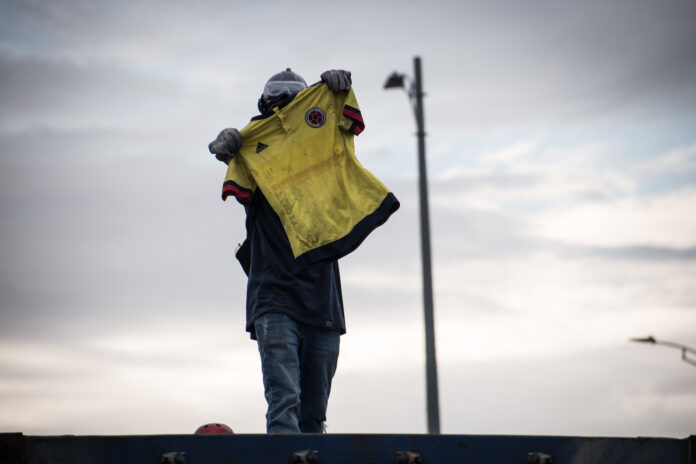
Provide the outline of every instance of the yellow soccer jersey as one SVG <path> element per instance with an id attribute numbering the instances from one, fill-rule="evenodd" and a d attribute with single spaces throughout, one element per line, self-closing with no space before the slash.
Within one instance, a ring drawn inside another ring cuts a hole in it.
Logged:
<path id="1" fill-rule="evenodd" d="M 355 156 L 353 137 L 364 130 L 364 123 L 353 91 L 333 93 L 324 83 L 318 83 L 300 92 L 284 107 L 274 109 L 272 114 L 256 117 L 240 131 L 243 143 L 238 156 L 230 161 L 223 186 L 222 200 L 233 194 L 241 203 L 248 203 L 256 189 L 260 188 L 269 203 L 280 219 L 295 257 L 302 265 L 342 257 L 354 250 L 370 232 L 383 223 L 399 206 L 398 200 L 380 181 L 360 164 Z"/>

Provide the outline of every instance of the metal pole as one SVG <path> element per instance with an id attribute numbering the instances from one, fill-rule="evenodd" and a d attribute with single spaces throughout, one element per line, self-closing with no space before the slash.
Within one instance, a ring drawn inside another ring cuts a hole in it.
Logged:
<path id="1" fill-rule="evenodd" d="M 668 341 L 657 340 L 652 336 L 645 338 L 631 338 L 630 341 L 637 342 L 657 344 L 666 346 L 678 349 L 681 351 L 683 361 L 692 365 L 696 366 L 696 360 L 692 359 L 687 356 L 687 352 L 688 353 L 696 354 L 696 350 L 685 345 Z"/>
<path id="2" fill-rule="evenodd" d="M 420 57 L 416 56 L 414 60 L 415 88 L 418 147 L 421 240 L 423 275 L 423 287 L 425 326 L 426 352 L 426 375 L 428 432 L 432 434 L 440 434 L 440 428 L 437 368 L 436 361 L 433 302 L 429 217 L 427 183 L 425 156 L 425 138 L 423 104 L 423 99 Z"/>

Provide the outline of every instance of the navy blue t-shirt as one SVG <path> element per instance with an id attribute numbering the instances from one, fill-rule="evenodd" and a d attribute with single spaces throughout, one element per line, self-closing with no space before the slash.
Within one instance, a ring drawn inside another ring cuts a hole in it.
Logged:
<path id="1" fill-rule="evenodd" d="M 251 333 L 251 338 L 255 340 L 254 321 L 261 315 L 268 312 L 282 312 L 299 321 L 315 326 L 345 333 L 345 324 L 338 261 L 321 262 L 302 269 L 296 265 L 289 242 L 279 218 L 259 189 L 254 192 L 251 202 L 247 207 L 247 239 L 250 243 L 250 260 L 246 307 L 247 315 L 246 330 Z"/>

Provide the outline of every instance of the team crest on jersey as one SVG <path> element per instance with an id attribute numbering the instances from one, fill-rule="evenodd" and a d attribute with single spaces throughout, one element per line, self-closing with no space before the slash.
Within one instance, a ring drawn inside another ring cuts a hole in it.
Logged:
<path id="1" fill-rule="evenodd" d="M 317 128 L 323 126 L 326 121 L 326 116 L 324 111 L 317 107 L 309 109 L 306 113 L 305 118 L 306 122 L 310 127 Z"/>

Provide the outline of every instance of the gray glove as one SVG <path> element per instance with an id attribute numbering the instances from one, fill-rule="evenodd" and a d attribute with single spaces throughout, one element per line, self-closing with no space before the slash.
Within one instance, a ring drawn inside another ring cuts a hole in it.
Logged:
<path id="1" fill-rule="evenodd" d="M 210 152 L 215 155 L 218 160 L 226 164 L 237 155 L 242 145 L 242 139 L 239 131 L 235 128 L 226 128 L 221 131 L 215 140 L 210 143 L 208 147 Z"/>
<path id="2" fill-rule="evenodd" d="M 333 92 L 345 91 L 349 91 L 352 83 L 351 76 L 351 72 L 343 70 L 328 70 L 321 74 L 321 80 L 327 83 L 329 89 Z"/>

